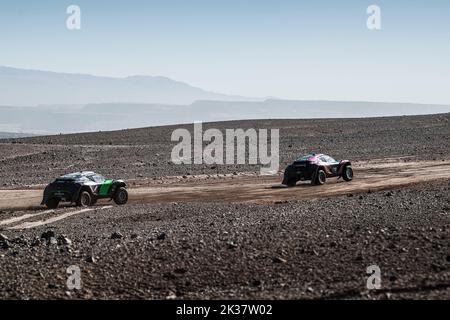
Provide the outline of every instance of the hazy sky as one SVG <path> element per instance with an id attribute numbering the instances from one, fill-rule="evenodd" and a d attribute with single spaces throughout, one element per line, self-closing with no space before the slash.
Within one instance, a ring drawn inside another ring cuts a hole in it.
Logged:
<path id="1" fill-rule="evenodd" d="M 37 0 L 0 1 L 0 65 L 24 68 L 115 76 L 125 76 L 139 74 L 165 76 L 217 92 L 263 97 L 268 96 L 297 99 L 357 100 L 435 103 L 450 104 L 450 0 L 421 1 L 409 0 L 370 1 L 232 0 L 171 0 L 151 1 L 123 0 L 115 1 L 73 0 L 35 1 Z M 82 12 L 81 31 L 69 31 L 66 27 L 66 8 L 72 4 L 80 5 Z M 369 31 L 366 26 L 366 8 L 372 4 L 381 6 L 382 31 Z"/>

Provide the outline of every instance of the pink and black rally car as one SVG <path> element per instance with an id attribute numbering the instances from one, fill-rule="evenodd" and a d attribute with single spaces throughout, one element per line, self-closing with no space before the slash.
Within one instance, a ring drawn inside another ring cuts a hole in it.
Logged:
<path id="1" fill-rule="evenodd" d="M 336 160 L 329 156 L 324 154 L 308 154 L 310 155 L 303 156 L 299 158 L 286 168 L 284 174 L 284 178 L 282 184 L 289 186 L 295 186 L 298 181 L 311 180 L 312 185 L 323 185 L 326 181 L 327 178 L 336 177 L 340 178 L 341 177 L 346 181 L 351 181 L 353 178 L 353 172 L 350 160 Z"/>

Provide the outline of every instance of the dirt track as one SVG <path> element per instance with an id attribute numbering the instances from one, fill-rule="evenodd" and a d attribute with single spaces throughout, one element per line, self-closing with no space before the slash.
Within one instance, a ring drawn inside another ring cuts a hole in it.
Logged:
<path id="1" fill-rule="evenodd" d="M 177 177 L 160 181 L 133 181 L 130 190 L 130 203 L 202 202 L 253 202 L 257 203 L 329 197 L 347 194 L 390 189 L 425 182 L 450 178 L 450 160 L 442 161 L 414 161 L 408 162 L 408 158 L 392 158 L 354 163 L 355 179 L 351 182 L 344 182 L 343 180 L 329 179 L 325 186 L 312 186 L 307 182 L 299 183 L 295 188 L 286 188 L 280 185 L 281 176 L 258 176 L 251 174 L 241 174 L 234 176 L 224 176 L 213 179 L 207 176 Z M 31 209 L 38 208 L 42 195 L 42 189 L 31 189 L 26 190 L 0 190 L 0 209 L 4 210 Z"/>

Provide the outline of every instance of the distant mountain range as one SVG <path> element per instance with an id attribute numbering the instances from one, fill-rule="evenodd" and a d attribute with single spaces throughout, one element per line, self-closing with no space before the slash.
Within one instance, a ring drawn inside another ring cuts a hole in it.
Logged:
<path id="1" fill-rule="evenodd" d="M 4 132 L 0 132 L 0 139 L 18 138 L 31 137 L 36 136 L 35 134 L 23 133 L 16 133 Z"/>
<path id="2" fill-rule="evenodd" d="M 76 105 L 92 103 L 109 103 L 113 102 L 128 103 L 190 104 L 197 100 L 244 101 L 259 100 L 245 97 L 221 94 L 207 91 L 187 84 L 164 77 L 142 76 L 134 76 L 123 78 L 102 77 L 83 74 L 74 74 L 20 69 L 0 66 L 0 105 L 13 106 L 62 105 Z"/>
<path id="3" fill-rule="evenodd" d="M 262 100 L 214 93 L 163 77 L 136 76 L 124 78 L 113 78 L 27 70 L 4 67 L 0 67 L 0 132 L 27 132 L 40 134 L 65 133 L 121 129 L 172 124 L 189 123 L 196 121 L 212 121 L 258 119 L 331 118 L 345 118 L 450 113 L 450 105 L 430 105 L 401 103 L 322 101 L 305 101 L 272 99 Z"/>
<path id="4" fill-rule="evenodd" d="M 333 118 L 347 118 L 431 114 L 450 112 L 450 105 L 431 105 L 361 102 L 305 101 L 267 100 L 262 102 L 248 102 L 236 101 L 232 102 L 214 101 L 198 101 L 188 105 L 142 104 L 123 104 L 119 103 L 103 104 L 89 104 L 84 106 L 16 107 L 0 107 L 0 130 L 10 132 L 55 133 L 66 133 L 113 130 L 142 127 L 183 123 L 232 120 L 259 119 Z"/>

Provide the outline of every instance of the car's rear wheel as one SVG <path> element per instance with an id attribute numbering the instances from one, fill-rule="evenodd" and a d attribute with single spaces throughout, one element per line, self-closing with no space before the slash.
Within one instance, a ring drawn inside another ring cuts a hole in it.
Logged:
<path id="1" fill-rule="evenodd" d="M 128 194 L 127 190 L 123 187 L 120 187 L 116 192 L 114 196 L 114 202 L 118 205 L 123 205 L 127 203 L 128 199 Z"/>
<path id="2" fill-rule="evenodd" d="M 77 205 L 82 207 L 86 207 L 90 206 L 92 202 L 92 198 L 89 192 L 85 191 L 81 192 L 81 193 L 77 202 Z"/>
<path id="3" fill-rule="evenodd" d="M 349 165 L 345 167 L 343 171 L 343 176 L 342 176 L 345 181 L 349 181 L 353 180 L 353 171 L 351 166 Z"/>
<path id="4" fill-rule="evenodd" d="M 298 180 L 294 179 L 290 178 L 292 179 L 284 179 L 283 184 L 289 187 L 294 187 L 296 185 L 297 181 Z"/>
<path id="5" fill-rule="evenodd" d="M 312 180 L 312 184 L 317 185 L 321 185 L 325 184 L 326 180 L 326 175 L 324 171 L 322 170 L 318 170 L 316 176 L 315 175 L 315 179 Z"/>
<path id="6" fill-rule="evenodd" d="M 56 209 L 58 206 L 60 202 L 60 200 L 56 198 L 51 198 L 47 200 L 45 204 L 48 209 Z"/>

